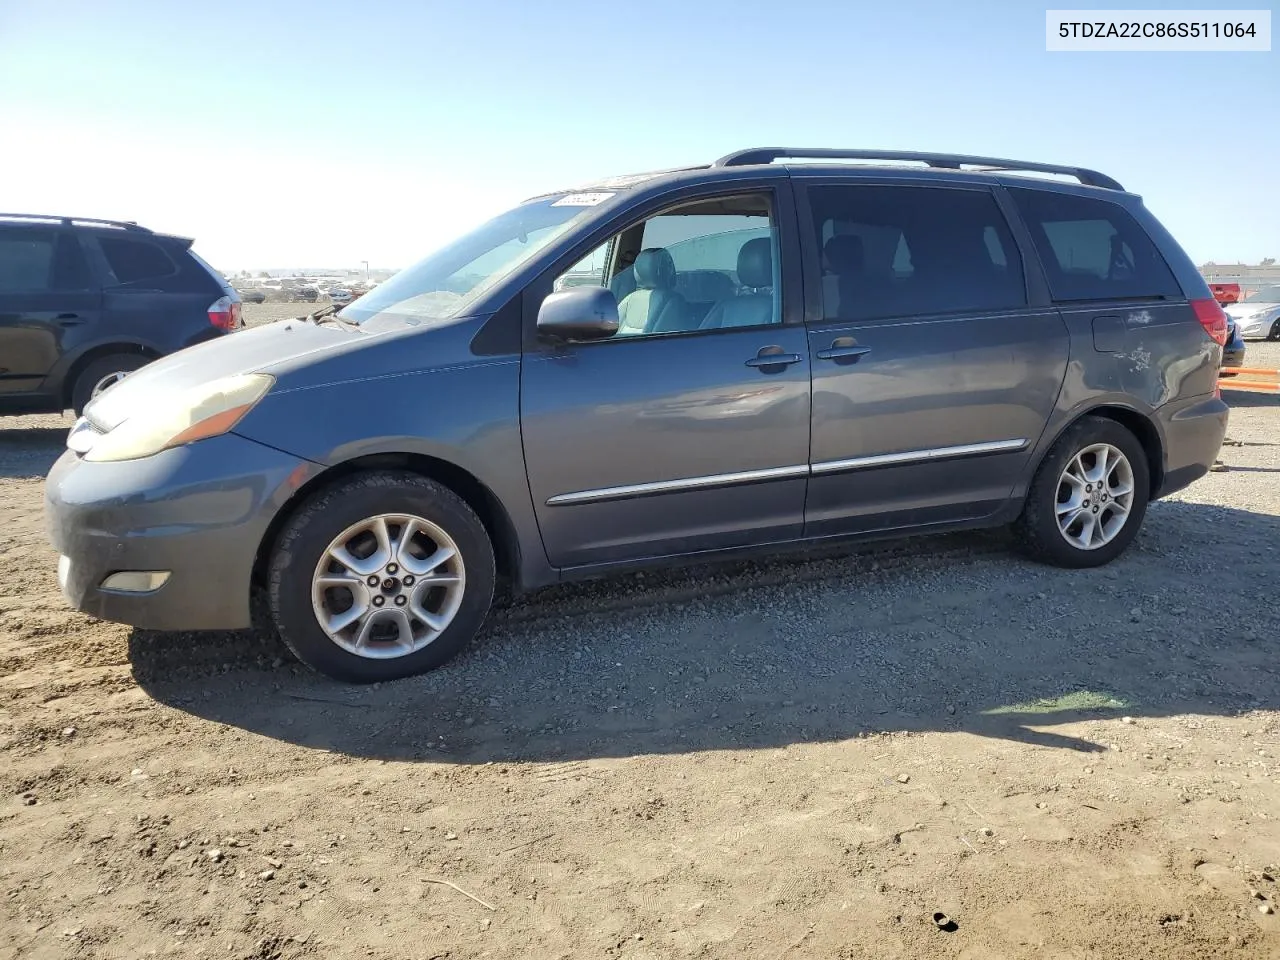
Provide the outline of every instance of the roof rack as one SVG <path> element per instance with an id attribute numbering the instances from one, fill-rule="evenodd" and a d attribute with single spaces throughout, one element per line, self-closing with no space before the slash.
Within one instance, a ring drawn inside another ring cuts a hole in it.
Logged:
<path id="1" fill-rule="evenodd" d="M 19 213 L 0 213 L 0 220 L 27 220 L 56 222 L 63 226 L 70 226 L 74 224 L 82 224 L 107 226 L 144 233 L 153 233 L 150 229 L 141 226 L 135 221 L 125 221 L 85 217 L 74 217 Z"/>
<path id="2" fill-rule="evenodd" d="M 713 167 L 765 164 L 784 158 L 811 159 L 843 159 L 913 161 L 922 162 L 933 168 L 960 170 L 962 166 L 978 167 L 977 172 L 1012 172 L 1021 171 L 1059 174 L 1075 177 L 1081 184 L 1115 190 L 1124 190 L 1115 179 L 1088 168 L 955 154 L 857 149 L 811 148 L 752 148 L 731 153 L 714 161 Z"/>

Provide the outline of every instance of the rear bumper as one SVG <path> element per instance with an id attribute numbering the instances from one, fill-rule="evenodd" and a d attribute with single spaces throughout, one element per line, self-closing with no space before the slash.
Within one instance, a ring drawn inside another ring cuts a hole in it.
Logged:
<path id="1" fill-rule="evenodd" d="M 73 607 L 99 618 L 157 630 L 237 629 L 250 626 L 251 575 L 257 552 L 271 520 L 296 489 L 320 467 L 236 435 L 225 435 L 140 460 L 117 463 L 90 463 L 67 451 L 56 463 L 47 478 L 45 510 L 48 535 L 59 556 L 59 583 Z M 162 586 L 147 593 L 128 593 L 103 588 L 104 579 L 122 571 L 152 571 L 169 575 Z"/>
<path id="2" fill-rule="evenodd" d="M 1165 450 L 1164 480 L 1154 496 L 1163 497 L 1185 488 L 1206 474 L 1217 458 L 1226 433 L 1230 407 L 1218 396 L 1209 396 L 1167 404 L 1155 412 L 1161 424 Z"/>

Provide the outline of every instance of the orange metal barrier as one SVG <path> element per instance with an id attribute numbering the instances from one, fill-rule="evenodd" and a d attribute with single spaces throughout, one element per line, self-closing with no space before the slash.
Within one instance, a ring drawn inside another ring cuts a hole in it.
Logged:
<path id="1" fill-rule="evenodd" d="M 1218 383 L 1220 388 L 1249 392 L 1280 394 L 1280 370 L 1273 369 L 1240 367 L 1226 369 L 1220 372 Z"/>

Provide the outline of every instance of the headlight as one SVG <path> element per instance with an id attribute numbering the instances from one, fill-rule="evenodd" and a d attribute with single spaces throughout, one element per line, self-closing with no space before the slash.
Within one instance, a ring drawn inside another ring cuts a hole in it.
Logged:
<path id="1" fill-rule="evenodd" d="M 210 381 L 179 394 L 161 408 L 140 410 L 106 433 L 95 438 L 84 457 L 88 461 L 118 461 L 136 459 L 152 455 L 168 448 L 224 434 L 231 430 L 269 390 L 275 379 L 265 374 L 251 374 Z"/>

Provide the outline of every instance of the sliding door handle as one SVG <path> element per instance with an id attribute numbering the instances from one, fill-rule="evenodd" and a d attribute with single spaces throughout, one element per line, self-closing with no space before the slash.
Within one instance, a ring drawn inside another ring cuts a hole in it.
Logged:
<path id="1" fill-rule="evenodd" d="M 855 362 L 866 353 L 870 352 L 871 348 L 867 346 L 858 345 L 853 337 L 838 337 L 832 343 L 830 347 L 816 352 L 816 358 L 823 360 L 830 360 L 838 362 Z"/>
<path id="2" fill-rule="evenodd" d="M 763 349 L 758 355 L 745 361 L 747 366 L 759 368 L 785 367 L 802 361 L 802 356 L 794 353 L 765 353 Z"/>

